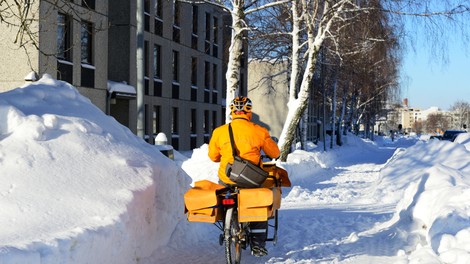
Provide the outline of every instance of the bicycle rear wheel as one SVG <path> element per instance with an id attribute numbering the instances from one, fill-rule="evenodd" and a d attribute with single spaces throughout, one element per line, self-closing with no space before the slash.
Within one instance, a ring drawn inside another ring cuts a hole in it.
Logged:
<path id="1" fill-rule="evenodd" d="M 226 213 L 224 229 L 225 254 L 227 264 L 239 264 L 241 260 L 241 251 L 242 249 L 239 236 L 241 233 L 241 226 L 238 220 L 237 212 L 236 208 L 231 208 L 227 209 Z"/>

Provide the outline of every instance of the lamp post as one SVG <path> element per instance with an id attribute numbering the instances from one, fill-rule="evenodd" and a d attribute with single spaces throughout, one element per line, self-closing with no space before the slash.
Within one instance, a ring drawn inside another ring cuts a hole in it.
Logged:
<path id="1" fill-rule="evenodd" d="M 144 108 L 144 104 L 143 100 L 144 96 L 144 0 L 136 0 L 136 40 L 137 40 L 136 47 L 137 47 L 136 54 L 136 63 L 137 83 L 136 87 L 137 91 L 137 135 L 142 138 L 144 138 L 144 125 L 145 121 Z"/>

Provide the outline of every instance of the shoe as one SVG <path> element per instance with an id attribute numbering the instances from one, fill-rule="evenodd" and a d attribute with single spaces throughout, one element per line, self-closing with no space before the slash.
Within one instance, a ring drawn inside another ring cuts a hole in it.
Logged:
<path id="1" fill-rule="evenodd" d="M 253 246 L 251 249 L 251 254 L 256 257 L 262 257 L 267 255 L 268 253 L 267 249 L 263 247 L 259 246 Z"/>

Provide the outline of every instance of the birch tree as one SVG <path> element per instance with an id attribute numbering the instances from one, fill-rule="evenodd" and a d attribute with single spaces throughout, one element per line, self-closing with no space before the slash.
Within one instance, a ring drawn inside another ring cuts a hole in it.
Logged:
<path id="1" fill-rule="evenodd" d="M 285 161 L 293 143 L 296 129 L 302 115 L 308 105 L 308 101 L 311 84 L 315 70 L 318 54 L 321 47 L 327 36 L 331 33 L 330 30 L 335 22 L 340 19 L 345 8 L 351 2 L 346 0 L 334 1 L 298 1 L 303 4 L 301 13 L 293 3 L 292 8 L 293 17 L 300 13 L 300 17 L 305 21 L 307 39 L 305 56 L 306 60 L 305 69 L 302 75 L 296 74 L 294 66 L 291 75 L 290 95 L 288 105 L 288 112 L 285 124 L 281 133 L 278 145 L 281 151 L 280 160 Z M 302 44 L 293 41 L 299 41 L 294 38 L 295 33 L 299 31 L 299 25 L 293 24 L 293 39 L 292 50 L 296 52 Z M 295 65 L 294 61 L 300 59 L 293 53 L 292 58 L 292 64 Z M 295 83 L 300 83 L 298 92 L 296 92 Z"/>
<path id="2" fill-rule="evenodd" d="M 426 18 L 430 25 L 443 25 L 446 20 L 464 21 L 463 16 L 469 12 L 467 0 L 460 4 L 450 1 L 445 1 L 440 3 L 441 10 L 434 12 L 428 11 L 435 9 L 438 4 L 425 1 L 382 1 L 378 0 L 362 1 L 342 0 L 330 1 L 298 0 L 291 3 L 292 24 L 291 39 L 292 37 L 291 72 L 289 91 L 288 113 L 285 124 L 279 140 L 279 144 L 281 151 L 281 160 L 285 160 L 294 142 L 296 129 L 303 113 L 308 106 L 308 95 L 310 91 L 313 73 L 316 69 L 318 52 L 329 39 L 334 45 L 340 45 L 338 29 L 354 20 L 362 18 L 356 14 L 365 14 L 380 11 L 394 17 L 394 21 L 388 21 L 393 26 L 385 30 L 392 30 L 399 34 L 403 33 L 403 16 L 409 16 Z M 397 87 L 397 76 L 396 67 L 388 71 L 388 78 L 383 78 L 382 73 L 388 70 L 383 70 L 374 74 L 370 84 L 356 92 L 352 91 L 351 94 L 357 94 L 355 104 L 359 114 L 357 120 L 363 120 L 368 125 L 373 125 L 381 107 L 385 106 L 390 89 Z M 383 38 L 374 38 L 368 34 L 362 42 L 357 43 L 358 50 L 363 50 L 360 56 L 369 56 L 366 50 L 371 47 L 386 40 L 386 31 Z M 383 68 L 386 63 L 400 64 L 395 55 L 386 54 L 392 59 L 379 62 L 380 58 L 372 62 L 364 73 L 371 69 L 373 64 Z M 296 37 L 298 32 L 306 35 L 306 41 Z M 377 24 L 387 21 L 376 20 Z M 388 47 L 385 45 L 375 52 Z M 432 31 L 442 33 L 442 29 Z M 302 60 L 306 63 L 296 64 Z M 397 43 L 394 39 L 391 43 Z M 304 52 L 298 47 L 304 48 Z M 295 53 L 300 50 L 300 54 Z"/>
<path id="3" fill-rule="evenodd" d="M 240 83 L 240 71 L 242 58 L 247 55 L 244 48 L 247 38 L 248 31 L 252 29 L 247 18 L 249 15 L 289 2 L 289 0 L 270 1 L 264 0 L 217 0 L 215 1 L 205 0 L 203 1 L 194 1 L 194 3 L 201 3 L 217 5 L 230 13 L 231 19 L 231 40 L 229 49 L 227 70 L 226 75 L 226 88 L 227 86 L 226 100 L 227 104 L 233 100 L 238 94 Z M 231 122 L 230 112 L 230 108 L 227 106 L 225 116 L 226 123 Z"/>

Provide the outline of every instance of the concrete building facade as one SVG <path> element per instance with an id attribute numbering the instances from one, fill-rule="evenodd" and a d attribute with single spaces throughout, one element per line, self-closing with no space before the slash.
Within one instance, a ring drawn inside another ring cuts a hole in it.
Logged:
<path id="1" fill-rule="evenodd" d="M 109 1 L 81 0 L 61 0 L 54 6 L 45 1 L 38 1 L 31 16 L 35 21 L 32 26 L 36 35 L 37 47 L 30 45 L 25 49 L 19 48 L 17 43 L 12 42 L 18 29 L 0 24 L 2 32 L 0 47 L 2 51 L 0 86 L 3 91 L 23 85 L 32 76 L 37 78 L 46 73 L 57 79 L 66 81 L 77 87 L 80 93 L 90 99 L 99 108 L 136 133 L 137 129 L 137 104 L 136 100 L 137 72 L 136 1 L 122 0 Z M 230 15 L 214 4 L 192 4 L 181 1 L 145 0 L 144 5 L 144 113 L 144 132 L 149 143 L 153 143 L 156 135 L 161 132 L 166 133 L 170 145 L 179 150 L 189 150 L 208 142 L 213 129 L 225 122 L 225 75 L 228 58 L 227 53 L 230 42 Z M 242 67 L 240 89 L 246 89 L 247 69 Z"/>
<path id="2" fill-rule="evenodd" d="M 26 79 L 35 79 L 46 73 L 57 79 L 66 81 L 77 87 L 81 94 L 85 95 L 97 106 L 104 111 L 106 107 L 107 79 L 107 49 L 108 37 L 107 33 L 108 19 L 107 13 L 108 9 L 108 1 L 80 0 L 58 2 L 55 6 L 46 1 L 35 1 L 29 14 L 32 23 L 29 27 L 34 44 L 31 40 L 21 49 L 19 43 L 12 43 L 18 32 L 18 27 L 8 26 L 4 23 L 0 23 L 1 34 L 0 49 L 2 53 L 0 67 L 1 74 L 0 85 L 3 91 L 24 85 Z M 27 35 L 24 40 L 29 40 Z"/>
<path id="3" fill-rule="evenodd" d="M 159 132 L 164 132 L 175 149 L 189 150 L 208 142 L 213 129 L 222 123 L 222 105 L 225 97 L 223 84 L 225 80 L 223 71 L 225 54 L 223 44 L 227 37 L 224 33 L 224 18 L 227 14 L 214 5 L 156 0 L 144 0 L 144 74 L 145 83 L 144 110 L 145 114 L 144 131 L 151 143 Z M 124 81 L 135 87 L 137 82 L 136 61 L 136 1 L 116 0 L 109 8 L 111 26 L 109 30 L 109 79 L 119 81 Z M 117 98 L 110 107 L 111 115 L 122 117 L 128 104 L 127 100 Z M 124 123 L 129 121 L 129 125 L 136 133 L 136 118 L 118 120 Z M 134 100 L 130 106 L 130 117 L 137 117 Z"/>
<path id="4" fill-rule="evenodd" d="M 274 64 L 266 61 L 250 60 L 248 67 L 249 76 L 248 81 L 248 96 L 253 102 L 253 121 L 266 127 L 270 132 L 271 136 L 279 138 L 283 129 L 288 112 L 287 104 L 289 99 L 289 77 L 288 63 L 278 62 Z M 320 121 L 318 104 L 313 103 L 313 94 L 311 91 L 310 102 L 307 110 L 306 117 L 302 120 L 307 129 L 306 141 L 316 142 L 323 139 L 320 132 L 322 122 Z M 316 108 L 311 106 L 317 106 Z"/>

